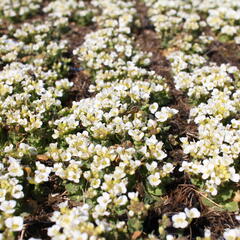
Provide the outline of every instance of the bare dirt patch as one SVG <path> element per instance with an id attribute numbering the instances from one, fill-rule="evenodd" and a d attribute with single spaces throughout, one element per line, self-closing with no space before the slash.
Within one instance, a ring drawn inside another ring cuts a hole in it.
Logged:
<path id="1" fill-rule="evenodd" d="M 220 65 L 221 64 L 226 64 L 228 63 L 239 68 L 240 68 L 240 46 L 233 42 L 228 43 L 224 43 L 217 41 L 215 41 L 210 44 L 206 53 L 207 56 L 209 57 L 210 61 L 215 62 Z"/>
<path id="2" fill-rule="evenodd" d="M 91 84 L 91 80 L 90 77 L 85 70 L 83 66 L 81 66 L 81 65 L 77 59 L 77 57 L 73 55 L 73 50 L 81 45 L 84 41 L 85 36 L 92 31 L 96 31 L 96 25 L 92 24 L 88 26 L 80 26 L 75 23 L 70 23 L 70 30 L 67 34 L 63 36 L 63 40 L 64 39 L 68 40 L 69 44 L 69 54 L 68 52 L 69 57 L 71 57 L 70 69 L 68 79 L 75 84 L 73 86 L 70 90 L 69 97 L 67 101 L 67 105 L 71 105 L 72 101 L 78 101 L 81 99 L 86 98 L 91 96 L 91 95 L 88 91 L 89 85 Z"/>

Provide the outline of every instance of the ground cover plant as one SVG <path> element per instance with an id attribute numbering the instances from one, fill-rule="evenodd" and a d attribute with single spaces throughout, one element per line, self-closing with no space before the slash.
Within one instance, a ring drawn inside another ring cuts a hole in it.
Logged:
<path id="1" fill-rule="evenodd" d="M 110 239 L 155 240 L 193 239 L 204 240 L 215 239 L 240 240 L 240 184 L 240 53 L 240 4 L 238 0 L 203 1 L 191 0 L 2 0 L 0 4 L 0 190 L 0 239 L 14 239 L 93 240 Z"/>

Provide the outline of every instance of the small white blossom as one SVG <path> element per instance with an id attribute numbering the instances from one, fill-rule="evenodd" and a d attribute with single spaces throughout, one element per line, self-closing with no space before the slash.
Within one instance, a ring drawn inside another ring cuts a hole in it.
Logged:
<path id="1" fill-rule="evenodd" d="M 187 217 L 192 219 L 193 218 L 199 218 L 200 217 L 200 213 L 198 209 L 196 208 L 190 208 L 192 209 L 185 208 L 184 210 L 186 214 Z"/>
<path id="2" fill-rule="evenodd" d="M 7 227 L 13 231 L 21 231 L 23 227 L 23 218 L 19 216 L 13 216 L 15 217 L 10 217 L 5 220 L 5 223 Z"/>
<path id="3" fill-rule="evenodd" d="M 188 221 L 186 219 L 187 217 L 185 213 L 183 212 L 181 212 L 172 216 L 173 226 L 176 228 L 186 228 L 188 225 Z"/>
<path id="4" fill-rule="evenodd" d="M 156 173 L 149 176 L 148 176 L 147 180 L 148 178 L 149 183 L 153 186 L 157 186 L 161 183 L 160 174 L 161 173 L 157 172 Z"/>

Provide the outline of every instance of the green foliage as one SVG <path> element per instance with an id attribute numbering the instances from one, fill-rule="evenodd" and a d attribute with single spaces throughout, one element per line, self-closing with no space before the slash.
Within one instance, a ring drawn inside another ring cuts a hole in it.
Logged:
<path id="1" fill-rule="evenodd" d="M 219 41 L 224 43 L 229 41 L 230 39 L 231 41 L 231 37 L 225 34 L 220 34 L 222 35 L 218 36 Z"/>
<path id="2" fill-rule="evenodd" d="M 129 218 L 127 223 L 129 231 L 132 233 L 140 229 L 142 229 L 143 225 L 143 221 L 135 217 L 131 217 L 133 218 Z"/>
<path id="3" fill-rule="evenodd" d="M 217 202 L 222 203 L 228 202 L 228 201 L 232 199 L 234 191 L 234 187 L 233 184 L 229 183 L 226 183 L 228 184 L 224 184 L 226 185 L 221 187 L 220 186 L 219 191 L 216 197 L 214 198 Z"/>
<path id="4" fill-rule="evenodd" d="M 190 180 L 192 184 L 200 188 L 200 189 L 204 187 L 204 182 L 203 181 L 200 177 L 192 176 L 191 176 Z"/>
<path id="5" fill-rule="evenodd" d="M 155 92 L 151 93 L 150 98 L 150 103 L 157 102 L 159 106 L 160 107 L 168 105 L 171 101 L 171 98 L 167 92 L 163 91 L 161 92 Z"/>
<path id="6" fill-rule="evenodd" d="M 83 192 L 82 185 L 79 183 L 75 183 L 69 182 L 64 185 L 67 192 L 68 192 L 68 196 L 73 200 L 78 201 L 82 199 Z"/>
<path id="7" fill-rule="evenodd" d="M 146 183 L 148 193 L 154 198 L 157 197 L 159 197 L 165 194 L 166 192 L 165 188 L 164 188 L 161 183 L 160 186 L 156 187 L 156 188 L 151 186 L 148 182 L 147 185 Z"/>
<path id="8" fill-rule="evenodd" d="M 225 209 L 230 212 L 235 212 L 239 211 L 239 206 L 237 202 L 231 201 L 233 202 L 226 203 L 224 206 Z"/>

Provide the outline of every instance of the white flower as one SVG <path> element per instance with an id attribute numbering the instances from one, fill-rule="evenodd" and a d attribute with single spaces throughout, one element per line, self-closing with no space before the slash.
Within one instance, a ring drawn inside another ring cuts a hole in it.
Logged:
<path id="1" fill-rule="evenodd" d="M 121 221 L 116 224 L 116 228 L 121 229 L 124 227 L 125 223 L 124 221 Z"/>
<path id="2" fill-rule="evenodd" d="M 131 209 L 128 213 L 130 217 L 133 217 L 134 215 L 134 213 Z"/>
<path id="3" fill-rule="evenodd" d="M 106 205 L 96 205 L 95 208 L 95 212 L 93 213 L 93 217 L 96 218 L 98 218 L 100 216 L 106 216 L 110 215 L 110 212 L 108 211 L 106 211 Z"/>
<path id="4" fill-rule="evenodd" d="M 153 172 L 157 167 L 157 162 L 155 161 L 154 160 L 151 164 L 147 163 L 146 162 L 146 167 L 149 172 Z"/>
<path id="5" fill-rule="evenodd" d="M 35 170 L 35 181 L 36 183 L 40 183 L 46 181 L 48 181 L 49 175 L 51 173 L 52 169 L 51 167 L 47 167 L 43 164 L 39 163 L 41 162 L 36 162 L 37 170 Z"/>
<path id="6" fill-rule="evenodd" d="M 92 180 L 91 181 L 91 186 L 94 188 L 99 188 L 100 184 L 101 184 L 101 180 L 99 179 L 94 179 Z"/>
<path id="7" fill-rule="evenodd" d="M 139 141 L 144 137 L 144 133 L 137 129 L 133 130 L 130 129 L 128 132 L 128 134 L 134 139 L 132 140 Z"/>
<path id="8" fill-rule="evenodd" d="M 155 117 L 157 118 L 157 121 L 161 122 L 165 122 L 168 118 L 168 113 L 167 112 L 159 111 L 155 113 Z"/>
<path id="9" fill-rule="evenodd" d="M 158 104 L 156 102 L 154 103 L 149 106 L 149 109 L 152 114 L 154 114 L 156 112 L 158 108 Z"/>
<path id="10" fill-rule="evenodd" d="M 19 177 L 23 175 L 23 171 L 19 163 L 17 162 L 19 161 L 11 157 L 9 157 L 10 165 L 8 168 L 8 171 L 11 176 L 14 176 Z"/>
<path id="11" fill-rule="evenodd" d="M 52 227 L 48 228 L 48 236 L 53 237 L 57 236 L 60 232 L 61 227 L 58 225 L 53 225 Z"/>
<path id="12" fill-rule="evenodd" d="M 199 218 L 200 217 L 200 213 L 197 208 L 190 208 L 192 209 L 185 208 L 184 210 L 188 218 Z"/>
<path id="13" fill-rule="evenodd" d="M 229 26 L 228 25 L 224 26 L 221 30 L 221 33 L 226 34 L 231 36 L 235 34 L 236 34 L 237 30 L 237 28 L 233 26 Z"/>
<path id="14" fill-rule="evenodd" d="M 5 201 L 1 203 L 0 208 L 0 210 L 6 213 L 6 214 L 10 214 L 14 212 L 16 210 L 14 209 L 16 205 L 16 201 L 14 200 L 8 200 L 10 201 Z"/>
<path id="15" fill-rule="evenodd" d="M 233 182 L 237 182 L 238 183 L 240 179 L 240 175 L 236 173 L 235 174 L 235 170 L 232 166 L 231 168 L 230 166 L 229 171 L 231 175 L 230 178 Z"/>
<path id="16" fill-rule="evenodd" d="M 5 224 L 7 228 L 11 229 L 13 231 L 21 231 L 23 227 L 23 218 L 19 216 L 13 216 L 15 217 L 10 217 L 5 220 Z"/>
<path id="17" fill-rule="evenodd" d="M 206 188 L 207 186 L 206 191 L 210 193 L 212 194 L 210 195 L 216 196 L 217 194 L 217 186 L 208 182 L 206 182 Z"/>
<path id="18" fill-rule="evenodd" d="M 13 144 L 9 144 L 11 145 L 5 147 L 4 150 L 5 153 L 11 152 L 13 148 Z"/>
<path id="19" fill-rule="evenodd" d="M 186 217 L 187 217 L 185 213 L 183 212 L 181 212 L 172 216 L 173 226 L 176 228 L 186 228 L 188 226 L 188 222 L 186 221 Z"/>
<path id="20" fill-rule="evenodd" d="M 236 44 L 240 44 L 240 36 L 236 36 L 234 39 L 236 43 Z"/>
<path id="21" fill-rule="evenodd" d="M 156 173 L 149 176 L 148 176 L 147 180 L 148 178 L 149 183 L 153 186 L 158 186 L 161 182 L 160 178 L 160 174 L 161 173 L 157 172 Z"/>
<path id="22" fill-rule="evenodd" d="M 175 239 L 173 235 L 168 234 L 166 237 L 166 240 L 174 240 Z"/>
<path id="23" fill-rule="evenodd" d="M 163 170 L 164 172 L 168 174 L 172 172 L 173 172 L 174 168 L 174 167 L 172 163 L 166 163 L 165 165 L 164 163 Z"/>
<path id="24" fill-rule="evenodd" d="M 133 200 L 137 200 L 138 198 L 138 192 L 129 192 L 128 195 L 129 198 Z"/>
<path id="25" fill-rule="evenodd" d="M 110 204 L 111 200 L 109 193 L 105 192 L 101 195 L 103 196 L 98 197 L 97 200 L 97 202 L 101 205 L 99 206 L 104 206 L 104 207 L 108 205 L 109 202 Z"/>
<path id="26" fill-rule="evenodd" d="M 158 140 L 157 140 L 155 135 L 151 136 L 151 138 L 146 138 L 145 143 L 146 141 L 146 145 L 151 146 L 152 145 L 156 145 L 158 142 Z"/>
<path id="27" fill-rule="evenodd" d="M 210 238 L 211 236 L 211 231 L 208 229 L 204 229 L 204 237 L 206 238 Z"/>
<path id="28" fill-rule="evenodd" d="M 238 240 L 240 237 L 240 229 L 238 228 L 234 228 L 236 229 L 225 229 L 224 233 L 223 235 L 225 240 Z"/>
<path id="29" fill-rule="evenodd" d="M 117 206 L 120 206 L 125 205 L 128 201 L 127 197 L 124 195 L 122 195 L 118 197 L 114 202 Z"/>
<path id="30" fill-rule="evenodd" d="M 205 160 L 204 159 L 203 164 L 201 167 L 201 169 L 200 169 L 203 175 L 202 176 L 203 179 L 206 179 L 210 176 L 214 169 L 214 165 L 212 163 L 211 164 L 209 160 Z"/>

